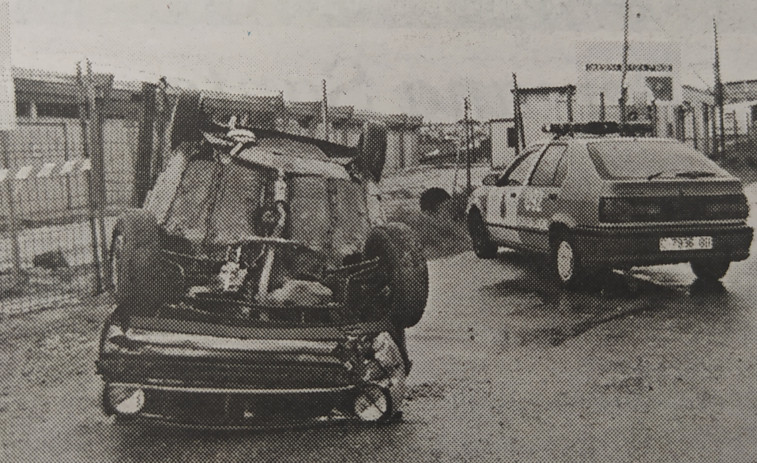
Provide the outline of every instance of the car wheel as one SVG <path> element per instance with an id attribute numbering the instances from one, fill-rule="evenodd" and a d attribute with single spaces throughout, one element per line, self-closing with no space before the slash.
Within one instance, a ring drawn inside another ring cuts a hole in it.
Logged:
<path id="1" fill-rule="evenodd" d="M 553 242 L 552 253 L 552 259 L 554 272 L 558 280 L 563 287 L 574 288 L 583 279 L 584 270 L 581 265 L 581 261 L 576 249 L 573 241 L 568 237 L 564 235 L 559 237 Z"/>
<path id="2" fill-rule="evenodd" d="M 474 252 L 477 257 L 484 259 L 491 259 L 496 257 L 498 248 L 496 244 L 492 242 L 483 220 L 477 209 L 474 209 L 470 211 L 468 218 L 468 226 Z"/>
<path id="3" fill-rule="evenodd" d="M 405 328 L 413 326 L 421 319 L 425 309 L 428 295 L 428 271 L 426 259 L 411 229 L 406 224 L 390 223 L 375 228 L 370 232 L 366 242 L 364 253 L 366 259 L 372 259 L 378 257 L 380 261 L 380 275 L 386 278 L 386 285 L 388 289 L 387 314 L 396 326 Z"/>
<path id="4" fill-rule="evenodd" d="M 423 192 L 420 197 L 419 202 L 420 208 L 422 212 L 431 213 L 436 213 L 441 205 L 452 198 L 443 188 L 433 187 Z"/>
<path id="5" fill-rule="evenodd" d="M 165 289 L 162 285 L 163 281 L 160 277 L 161 262 L 157 223 L 153 215 L 144 210 L 133 210 L 125 213 L 119 217 L 113 231 L 110 254 L 111 286 L 115 300 L 121 309 L 129 308 L 132 313 L 136 311 L 140 313 L 154 310 Z"/>
<path id="6" fill-rule="evenodd" d="M 692 261 L 690 265 L 693 272 L 697 278 L 704 280 L 719 280 L 724 277 L 728 270 L 730 265 L 730 261 L 724 260 L 714 260 L 709 261 Z"/>

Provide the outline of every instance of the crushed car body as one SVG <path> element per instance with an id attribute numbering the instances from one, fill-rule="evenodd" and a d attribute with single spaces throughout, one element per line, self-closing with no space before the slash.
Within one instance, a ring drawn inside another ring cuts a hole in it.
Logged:
<path id="1" fill-rule="evenodd" d="M 382 421 L 398 415 L 404 396 L 405 378 L 410 369 L 403 331 L 421 319 L 428 294 L 428 266 L 411 230 L 403 224 L 387 223 L 382 212 L 378 187 L 386 148 L 386 130 L 381 124 L 367 123 L 356 149 L 270 130 L 237 128 L 206 122 L 177 142 L 142 209 L 128 211 L 119 218 L 112 236 L 111 267 L 116 308 L 103 327 L 97 368 L 104 381 L 103 408 L 107 414 L 196 426 L 284 426 L 309 420 L 324 421 L 350 419 Z"/>

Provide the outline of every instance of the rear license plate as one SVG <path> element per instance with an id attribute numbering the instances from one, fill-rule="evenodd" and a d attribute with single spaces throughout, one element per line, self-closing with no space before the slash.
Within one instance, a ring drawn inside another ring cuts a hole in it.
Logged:
<path id="1" fill-rule="evenodd" d="M 708 250 L 713 248 L 713 240 L 711 236 L 695 236 L 693 237 L 670 237 L 660 238 L 659 243 L 660 251 L 676 251 L 699 250 Z"/>

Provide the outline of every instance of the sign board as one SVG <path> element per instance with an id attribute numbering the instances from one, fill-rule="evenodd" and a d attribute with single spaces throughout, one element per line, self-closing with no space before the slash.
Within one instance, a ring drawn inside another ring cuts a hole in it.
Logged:
<path id="1" fill-rule="evenodd" d="M 8 130 L 15 129 L 16 125 L 16 110 L 15 95 L 12 71 L 11 56 L 10 8 L 8 0 L 0 0 L 0 130 Z"/>
<path id="2" fill-rule="evenodd" d="M 629 43 L 626 81 L 628 105 L 646 105 L 654 100 L 659 105 L 680 105 L 682 88 L 680 80 L 681 54 L 679 44 L 670 42 L 633 42 Z M 605 105 L 617 107 L 621 94 L 623 42 L 611 42 L 595 41 L 577 43 L 576 48 L 577 78 L 577 89 L 576 96 L 578 104 L 587 105 L 600 105 L 600 92 L 604 94 Z"/>

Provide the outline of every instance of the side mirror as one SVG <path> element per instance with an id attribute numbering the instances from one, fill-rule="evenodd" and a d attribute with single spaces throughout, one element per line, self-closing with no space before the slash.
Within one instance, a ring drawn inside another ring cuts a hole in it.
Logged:
<path id="1" fill-rule="evenodd" d="M 486 186 L 495 186 L 498 179 L 498 175 L 493 173 L 485 176 L 482 181 L 482 184 Z"/>

